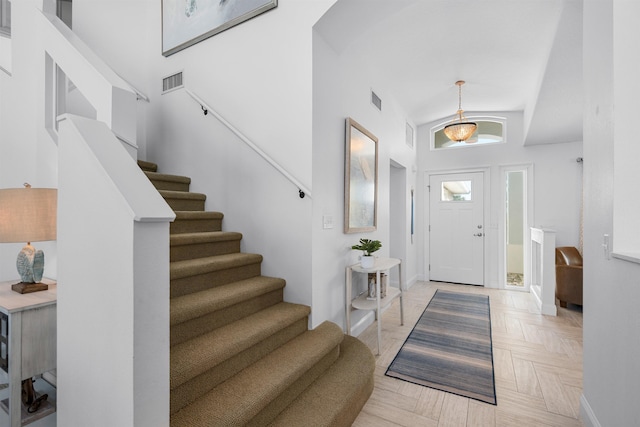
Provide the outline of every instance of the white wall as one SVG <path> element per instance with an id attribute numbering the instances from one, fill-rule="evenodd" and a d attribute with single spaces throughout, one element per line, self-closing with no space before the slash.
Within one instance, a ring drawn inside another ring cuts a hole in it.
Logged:
<path id="1" fill-rule="evenodd" d="M 317 31 L 314 38 L 313 125 L 313 169 L 314 199 L 312 224 L 313 244 L 313 309 L 321 319 L 328 319 L 344 325 L 345 303 L 345 267 L 357 261 L 358 252 L 350 249 L 361 238 L 380 239 L 384 247 L 376 254 L 380 256 L 399 256 L 390 252 L 389 202 L 390 198 L 390 164 L 392 160 L 409 170 L 405 191 L 407 206 L 405 212 L 409 212 L 409 190 L 415 183 L 415 175 L 411 173 L 415 160 L 414 151 L 405 144 L 405 113 L 395 105 L 392 99 L 385 95 L 384 88 L 377 88 L 365 71 L 350 62 L 349 49 L 338 55 L 326 42 Z M 345 147 L 345 120 L 350 116 L 379 139 L 377 231 L 368 233 L 344 234 L 344 169 Z M 370 103 L 370 92 L 372 88 L 383 99 L 381 112 Z M 407 259 L 404 266 L 405 279 L 415 276 L 415 266 Z M 323 215 L 333 216 L 334 228 L 323 229 Z"/>
<path id="2" fill-rule="evenodd" d="M 223 229 L 243 232 L 242 251 L 264 254 L 263 273 L 286 279 L 285 300 L 311 305 L 311 236 L 310 223 L 312 198 L 300 199 L 296 188 L 210 116 L 203 116 L 200 106 L 181 90 L 161 96 L 162 78 L 179 71 L 183 72 L 185 86 L 204 100 L 308 188 L 312 188 L 311 132 L 312 26 L 334 0 L 317 0 L 301 2 L 281 2 L 277 8 L 166 58 L 161 55 L 161 6 L 159 2 L 145 0 L 121 2 L 86 0 L 75 0 L 74 5 L 74 30 L 108 62 L 120 75 L 149 96 L 151 103 L 140 108 L 144 110 L 141 148 L 139 158 L 159 163 L 161 172 L 187 175 L 192 178 L 191 190 L 207 194 L 206 208 L 224 213 Z"/>
<path id="3" fill-rule="evenodd" d="M 12 1 L 11 76 L 0 71 L 0 188 L 17 188 L 28 182 L 34 187 L 57 187 L 57 159 L 56 146 L 42 127 L 44 116 L 43 100 L 44 86 L 44 59 L 38 34 L 34 30 L 37 26 L 33 20 L 33 2 L 18 2 Z M 0 244 L 0 280 L 11 280 L 17 277 L 15 262 L 18 253 L 23 244 Z M 56 263 L 56 242 L 36 243 L 37 248 L 45 251 L 45 276 L 53 279 L 57 278 Z"/>
<path id="4" fill-rule="evenodd" d="M 613 97 L 615 86 L 627 87 L 628 81 L 615 81 L 613 64 L 637 70 L 640 62 L 637 52 L 620 49 L 627 43 L 616 36 L 636 41 L 640 36 L 640 29 L 635 25 L 629 25 L 628 20 L 640 13 L 640 4 L 632 1 L 588 0 L 584 4 L 584 64 L 585 94 L 584 125 L 585 183 L 584 284 L 584 368 L 582 416 L 586 426 L 628 426 L 640 424 L 640 408 L 637 403 L 640 395 L 640 369 L 638 364 L 640 316 L 638 305 L 640 298 L 640 265 L 606 256 L 602 246 L 604 234 L 612 234 L 613 225 L 614 169 L 619 166 L 614 161 L 614 144 L 635 144 L 634 139 L 619 135 L 614 136 L 614 105 L 635 105 L 639 93 L 633 90 L 621 91 L 623 99 Z M 636 164 L 638 159 L 628 159 Z"/>
<path id="5" fill-rule="evenodd" d="M 481 168 L 488 170 L 490 185 L 484 189 L 490 191 L 489 218 L 485 218 L 485 252 L 488 282 L 484 286 L 497 287 L 499 283 L 499 254 L 503 253 L 499 245 L 500 227 L 503 227 L 501 178 L 500 166 L 533 164 L 534 186 L 534 217 L 529 219 L 531 225 L 542 226 L 556 230 L 557 245 L 579 246 L 579 228 L 582 185 L 582 163 L 576 163 L 576 157 L 582 157 L 582 142 L 529 146 L 523 146 L 522 133 L 522 113 L 491 113 L 507 118 L 507 142 L 502 144 L 430 151 L 430 130 L 436 123 L 425 124 L 418 128 L 418 145 L 420 172 L 419 185 L 416 192 L 418 203 L 423 214 L 417 222 L 417 235 L 421 239 L 420 247 L 423 252 L 419 260 L 420 271 L 427 277 L 426 264 L 428 257 L 428 239 L 425 233 L 425 227 L 428 223 L 428 174 L 445 171 L 460 171 Z"/>

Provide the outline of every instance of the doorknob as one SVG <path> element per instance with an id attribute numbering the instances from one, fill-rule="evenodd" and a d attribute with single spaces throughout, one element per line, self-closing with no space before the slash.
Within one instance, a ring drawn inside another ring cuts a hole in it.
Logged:
<path id="1" fill-rule="evenodd" d="M 483 236 L 483 233 L 481 232 L 476 234 L 472 235 L 474 236 L 481 237 Z"/>

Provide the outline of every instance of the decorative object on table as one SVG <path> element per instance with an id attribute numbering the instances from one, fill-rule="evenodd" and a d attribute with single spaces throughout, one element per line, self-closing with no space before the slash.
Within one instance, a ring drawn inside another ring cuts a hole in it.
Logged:
<path id="1" fill-rule="evenodd" d="M 377 227 L 377 219 L 378 139 L 363 127 L 352 119 L 347 117 L 346 123 L 345 176 L 345 216 L 344 233 L 350 233 L 375 231 Z"/>
<path id="2" fill-rule="evenodd" d="M 452 292 L 438 289 L 407 339 L 386 372 L 387 376 L 496 405 L 495 384 L 492 351 L 491 326 L 489 297 L 485 295 Z"/>
<path id="3" fill-rule="evenodd" d="M 372 300 L 376 300 L 376 273 L 368 273 L 368 299 Z M 387 289 L 388 275 L 385 273 L 380 273 L 380 298 L 385 298 L 387 294 Z"/>
<path id="4" fill-rule="evenodd" d="M 8 243 L 27 242 L 26 246 L 19 252 L 16 263 L 21 282 L 12 286 L 13 290 L 20 293 L 34 292 L 48 289 L 48 285 L 41 283 L 44 270 L 44 253 L 40 250 L 36 250 L 30 242 L 56 240 L 57 206 L 57 189 L 45 188 L 33 188 L 26 183 L 24 188 L 0 189 L 0 243 Z"/>
<path id="5" fill-rule="evenodd" d="M 452 122 L 444 127 L 444 133 L 451 141 L 460 142 L 465 142 L 470 139 L 477 128 L 477 124 L 469 121 L 463 116 L 463 111 L 461 108 L 461 88 L 466 82 L 461 80 L 454 83 L 458 86 L 459 98 L 459 105 L 456 114 L 457 118 L 452 119 Z"/>
<path id="6" fill-rule="evenodd" d="M 162 55 L 168 56 L 217 34 L 278 6 L 276 0 L 162 0 Z"/>
<path id="7" fill-rule="evenodd" d="M 356 250 L 360 250 L 364 252 L 360 259 L 362 268 L 372 268 L 375 262 L 375 258 L 371 255 L 382 247 L 380 240 L 360 239 L 359 244 L 351 246 L 351 249 Z"/>

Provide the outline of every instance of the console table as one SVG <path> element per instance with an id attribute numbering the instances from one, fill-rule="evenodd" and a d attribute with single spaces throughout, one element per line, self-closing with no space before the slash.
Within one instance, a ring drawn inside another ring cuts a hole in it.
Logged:
<path id="1" fill-rule="evenodd" d="M 0 378 L 4 376 L 8 377 L 9 389 L 9 398 L 0 402 L 0 407 L 9 413 L 10 427 L 19 427 L 43 417 L 55 411 L 55 407 L 49 401 L 44 401 L 36 412 L 28 414 L 21 403 L 22 380 L 33 377 L 56 368 L 56 312 L 57 286 L 55 282 L 47 279 L 42 281 L 50 286 L 48 290 L 22 294 L 12 291 L 10 286 L 20 280 L 0 283 L 0 368 Z"/>
<path id="2" fill-rule="evenodd" d="M 375 315 L 377 323 L 377 354 L 380 355 L 381 327 L 381 309 L 389 306 L 395 298 L 400 298 L 400 303 L 401 325 L 404 325 L 402 278 L 401 260 L 396 258 L 376 258 L 373 268 L 362 268 L 360 264 L 351 265 L 346 268 L 346 334 L 351 335 L 351 308 L 375 311 Z M 366 293 L 352 300 L 352 272 L 362 273 L 376 273 L 376 299 L 369 299 Z M 398 289 L 387 284 L 387 294 L 385 298 L 380 298 L 380 275 L 382 271 L 387 271 L 396 266 L 398 267 L 399 277 L 399 284 Z"/>

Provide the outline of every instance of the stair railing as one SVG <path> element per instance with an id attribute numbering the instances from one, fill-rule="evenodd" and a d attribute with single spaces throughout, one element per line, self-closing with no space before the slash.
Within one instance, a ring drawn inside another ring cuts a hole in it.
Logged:
<path id="1" fill-rule="evenodd" d="M 251 140 L 232 124 L 207 104 L 204 100 L 188 89 L 184 88 L 187 94 L 199 104 L 204 115 L 208 115 L 209 113 L 233 133 L 242 141 L 259 155 L 287 179 L 297 187 L 299 196 L 301 199 L 307 196 L 311 199 L 311 191 L 307 188 L 296 178 L 285 169 Z"/>
<path id="2" fill-rule="evenodd" d="M 48 56 L 47 97 L 51 99 L 47 104 L 48 110 L 54 110 L 53 105 L 59 105 L 60 94 L 58 89 L 51 86 L 54 79 L 50 75 L 55 73 L 55 66 L 59 67 L 80 91 L 96 111 L 96 119 L 105 122 L 125 145 L 133 156 L 137 149 L 136 136 L 137 118 L 135 105 L 137 100 L 150 100 L 146 96 L 118 75 L 69 28 L 55 15 L 40 10 L 39 16 L 44 50 Z M 47 111 L 48 129 L 52 129 L 59 113 L 55 111 Z"/>

